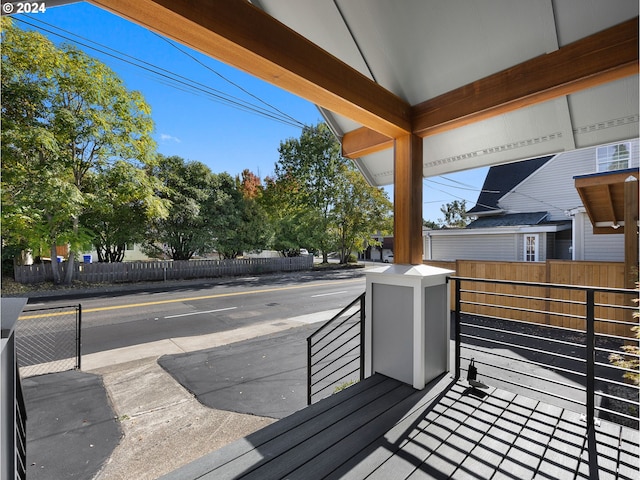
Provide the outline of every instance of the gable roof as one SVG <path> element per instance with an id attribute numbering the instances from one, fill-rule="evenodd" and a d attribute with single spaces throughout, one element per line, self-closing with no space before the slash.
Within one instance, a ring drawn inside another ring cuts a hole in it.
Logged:
<path id="1" fill-rule="evenodd" d="M 475 206 L 471 209 L 467 211 L 467 214 L 474 215 L 481 215 L 485 214 L 496 213 L 501 210 L 498 204 L 500 199 L 555 156 L 553 155 L 496 166 L 490 168 L 484 181 L 482 189 Z"/>

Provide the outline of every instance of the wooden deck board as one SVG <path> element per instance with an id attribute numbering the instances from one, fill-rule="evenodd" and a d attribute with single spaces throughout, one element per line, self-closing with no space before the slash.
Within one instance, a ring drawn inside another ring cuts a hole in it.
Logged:
<path id="1" fill-rule="evenodd" d="M 589 479 L 589 453 L 586 424 L 577 413 L 498 389 L 488 388 L 482 397 L 468 390 L 464 382 L 454 383 L 449 376 L 421 391 L 379 375 L 370 378 L 182 468 L 163 478 L 167 480 L 208 479 L 327 479 L 368 480 L 479 479 Z M 604 422 L 590 436 L 595 438 L 599 479 L 636 480 L 639 476 L 639 431 Z"/>
<path id="2" fill-rule="evenodd" d="M 349 432 L 384 412 L 390 403 L 395 404 L 412 393 L 411 388 L 398 382 L 388 381 L 379 384 L 359 394 L 359 402 L 340 403 L 323 414 L 301 422 L 286 431 L 286 435 L 281 434 L 256 446 L 252 451 L 247 453 L 240 461 L 228 464 L 212 472 L 212 478 L 234 478 L 239 475 L 246 479 L 257 478 L 282 478 L 342 438 Z M 277 463 L 271 460 L 277 458 Z"/>

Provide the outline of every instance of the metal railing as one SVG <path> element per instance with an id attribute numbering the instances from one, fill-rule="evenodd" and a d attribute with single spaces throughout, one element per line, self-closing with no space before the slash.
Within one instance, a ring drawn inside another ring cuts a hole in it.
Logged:
<path id="1" fill-rule="evenodd" d="M 363 293 L 335 316 L 307 338 L 307 404 L 311 405 L 313 398 L 324 392 L 327 396 L 364 378 L 364 336 L 365 294 Z"/>
<path id="2" fill-rule="evenodd" d="M 27 299 L 2 299 L 2 315 L 0 319 L 1 328 L 0 341 L 0 414 L 1 418 L 0 425 L 0 478 L 25 480 L 26 476 L 26 431 L 27 414 L 17 362 L 16 351 L 16 331 L 17 319 Z"/>
<path id="3" fill-rule="evenodd" d="M 15 407 L 15 452 L 16 458 L 15 460 L 16 478 L 21 479 L 26 479 L 26 472 L 27 466 L 26 462 L 27 452 L 27 420 L 26 403 L 24 398 L 20 375 L 18 367 L 16 362 L 15 369 L 16 390 L 15 393 L 16 402 Z"/>
<path id="4" fill-rule="evenodd" d="M 16 329 L 16 344 L 18 364 L 23 377 L 38 375 L 75 369 L 81 369 L 81 337 L 82 315 L 81 305 L 25 310 L 19 318 Z"/>
<path id="5" fill-rule="evenodd" d="M 582 412 L 588 428 L 601 418 L 638 429 L 639 387 L 624 379 L 625 374 L 639 374 L 636 370 L 613 363 L 610 359 L 611 355 L 621 355 L 627 359 L 638 359 L 638 355 L 621 351 L 623 345 L 639 345 L 631 328 L 638 325 L 638 319 L 633 317 L 633 312 L 638 310 L 632 303 L 632 298 L 638 298 L 638 290 L 493 280 L 453 276 L 449 278 L 455 281 L 455 312 L 454 321 L 456 377 L 460 377 L 463 361 L 474 362 L 478 372 L 478 381 L 511 390 L 523 389 L 528 397 L 540 396 L 545 402 L 565 406 L 568 402 Z M 527 320 L 531 313 L 548 315 L 546 323 L 534 323 Z M 531 302 L 531 308 L 516 307 L 509 305 L 522 305 L 523 300 Z M 481 310 L 486 313 L 488 307 L 493 309 L 491 315 L 475 313 Z M 504 292 L 508 285 L 509 293 Z"/>

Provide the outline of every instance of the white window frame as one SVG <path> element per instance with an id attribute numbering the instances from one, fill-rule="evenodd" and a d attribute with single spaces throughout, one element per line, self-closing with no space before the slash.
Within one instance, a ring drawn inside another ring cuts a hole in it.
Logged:
<path id="1" fill-rule="evenodd" d="M 613 144 L 597 147 L 596 152 L 596 172 L 605 172 L 625 169 L 630 168 L 631 160 L 631 142 L 623 142 L 621 143 Z M 614 159 L 614 156 L 620 155 L 620 150 L 624 148 L 626 151 L 626 166 L 624 166 L 625 159 L 623 155 Z"/>
<path id="2" fill-rule="evenodd" d="M 537 234 L 524 234 L 524 247 L 523 256 L 525 262 L 535 262 L 539 261 L 540 239 L 540 235 L 536 233 Z M 533 239 L 533 259 L 530 258 L 529 249 L 528 251 L 529 243 L 529 239 Z"/>

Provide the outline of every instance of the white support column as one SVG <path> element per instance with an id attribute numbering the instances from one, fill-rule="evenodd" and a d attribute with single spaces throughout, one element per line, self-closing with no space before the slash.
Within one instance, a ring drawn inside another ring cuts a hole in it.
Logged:
<path id="1" fill-rule="evenodd" d="M 366 377 L 377 372 L 409 384 L 418 389 L 424 388 L 427 383 L 449 369 L 449 291 L 446 279 L 454 271 L 423 265 L 401 265 L 395 264 L 370 270 L 366 273 L 365 368 Z"/>

